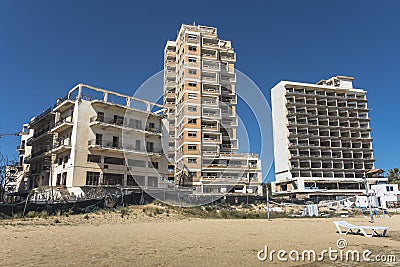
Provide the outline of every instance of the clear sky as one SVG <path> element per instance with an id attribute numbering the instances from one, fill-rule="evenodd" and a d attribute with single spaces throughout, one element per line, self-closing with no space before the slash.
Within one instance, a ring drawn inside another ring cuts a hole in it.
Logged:
<path id="1" fill-rule="evenodd" d="M 281 80 L 314 82 L 337 75 L 355 76 L 354 87 L 367 90 L 368 94 L 376 167 L 386 169 L 399 166 L 400 138 L 399 107 L 400 91 L 398 87 L 400 54 L 400 1 L 229 1 L 42 1 L 26 1 L 0 0 L 0 88 L 1 92 L 0 119 L 0 133 L 18 132 L 23 124 L 52 105 L 58 97 L 64 96 L 69 89 L 81 82 L 130 94 L 152 75 L 163 68 L 163 49 L 167 39 L 174 40 L 181 23 L 194 23 L 218 27 L 220 38 L 231 40 L 237 55 L 236 67 L 250 77 L 261 89 L 269 101 L 271 88 Z M 17 137 L 2 137 L 0 141 L 0 151 L 11 157 L 16 156 Z M 252 145 L 256 150 L 259 145 L 256 140 Z"/>

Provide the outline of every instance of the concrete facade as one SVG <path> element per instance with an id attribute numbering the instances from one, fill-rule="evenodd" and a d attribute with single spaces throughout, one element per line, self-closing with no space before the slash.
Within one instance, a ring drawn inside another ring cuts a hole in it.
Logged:
<path id="1" fill-rule="evenodd" d="M 275 195 L 303 196 L 326 195 L 338 196 L 359 194 L 365 191 L 363 179 L 366 171 L 374 169 L 374 159 L 373 154 L 370 121 L 367 104 L 366 90 L 352 88 L 353 77 L 338 76 L 321 81 L 316 84 L 282 81 L 272 88 L 271 95 L 274 137 L 274 149 L 276 181 L 272 184 L 272 190 Z M 386 178 L 380 177 L 368 178 L 368 186 L 380 182 L 387 182 Z"/>
<path id="2" fill-rule="evenodd" d="M 30 165 L 29 178 L 29 189 L 45 186 L 70 188 L 89 187 L 93 186 L 144 187 L 165 188 L 169 186 L 167 182 L 167 160 L 164 154 L 162 144 L 162 130 L 164 126 L 165 118 L 163 106 L 107 90 L 83 84 L 79 84 L 68 92 L 66 97 L 58 100 L 55 106 L 36 117 L 28 124 L 32 135 L 26 142 L 25 148 L 30 147 L 31 151 L 30 156 L 25 157 L 24 162 Z M 143 109 L 134 108 L 135 104 L 141 104 Z"/>
<path id="3" fill-rule="evenodd" d="M 167 42 L 164 53 L 164 106 L 168 107 L 169 133 L 169 144 L 168 155 L 171 173 L 169 179 L 174 181 L 177 186 L 193 187 L 195 193 L 241 193 L 262 194 L 261 184 L 262 180 L 261 165 L 257 154 L 248 154 L 238 153 L 238 141 L 236 137 L 236 128 L 238 124 L 236 113 L 236 105 L 237 101 L 235 92 L 236 78 L 234 67 L 236 60 L 236 55 L 230 41 L 218 39 L 217 29 L 212 27 L 191 25 L 182 25 L 180 29 L 176 40 Z M 172 176 L 172 169 L 175 165 L 175 169 Z"/>

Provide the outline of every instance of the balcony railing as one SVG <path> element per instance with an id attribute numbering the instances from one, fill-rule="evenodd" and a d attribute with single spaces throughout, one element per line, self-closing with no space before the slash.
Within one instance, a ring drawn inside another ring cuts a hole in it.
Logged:
<path id="1" fill-rule="evenodd" d="M 73 121 L 72 122 L 72 117 L 70 116 L 68 117 L 66 117 L 61 119 L 57 122 L 56 123 L 53 128 L 57 127 L 62 124 L 67 123 L 72 123 Z"/>
<path id="2" fill-rule="evenodd" d="M 54 144 L 53 148 L 57 148 L 62 146 L 69 147 L 71 146 L 71 140 L 69 139 L 62 139 L 64 140 L 59 140 Z"/>
<path id="3" fill-rule="evenodd" d="M 39 131 L 35 133 L 34 134 L 33 136 L 26 140 L 27 144 L 32 142 L 33 140 L 43 136 L 45 135 L 51 130 L 52 126 L 53 125 L 49 125 L 44 128 L 43 128 Z"/>
<path id="4" fill-rule="evenodd" d="M 116 118 L 107 118 L 100 116 L 95 116 L 90 118 L 90 122 L 97 122 L 107 124 L 113 126 L 118 126 L 135 129 L 144 131 L 143 130 L 154 133 L 161 133 L 162 129 L 161 127 L 154 127 L 146 126 L 145 128 L 141 125 L 136 124 L 132 122 L 126 123 L 125 119 L 120 117 Z"/>
<path id="5" fill-rule="evenodd" d="M 109 141 L 105 141 L 95 140 L 93 139 L 88 141 L 88 145 L 91 146 L 103 148 L 108 149 L 113 149 L 130 152 L 131 151 L 136 152 L 152 153 L 161 154 L 163 149 L 147 147 L 145 150 L 143 147 L 138 147 L 131 145 L 128 144 L 124 145 L 123 144 L 119 142 L 117 143 Z"/>
<path id="6" fill-rule="evenodd" d="M 47 148 L 43 148 L 38 151 L 32 151 L 31 155 L 31 159 L 32 159 L 41 155 L 45 153 L 50 151 L 50 147 L 45 147 Z"/>

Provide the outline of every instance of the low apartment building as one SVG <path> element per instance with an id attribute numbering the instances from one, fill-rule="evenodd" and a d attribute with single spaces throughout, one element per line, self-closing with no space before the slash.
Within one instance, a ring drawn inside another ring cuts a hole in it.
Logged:
<path id="1" fill-rule="evenodd" d="M 374 168 L 374 161 L 368 104 L 365 90 L 353 88 L 353 77 L 337 76 L 314 84 L 285 81 L 281 82 L 271 89 L 272 112 L 274 127 L 274 148 L 276 181 L 272 185 L 273 195 L 290 196 L 337 196 L 361 194 L 365 192 L 364 179 L 365 173 Z M 375 176 L 368 179 L 368 186 L 387 181 L 385 177 Z"/>
<path id="2" fill-rule="evenodd" d="M 167 160 L 163 151 L 162 142 L 162 132 L 165 119 L 164 106 L 106 90 L 83 84 L 79 84 L 68 92 L 67 96 L 62 99 L 58 99 L 56 105 L 32 120 L 29 124 L 29 128 L 33 131 L 33 136 L 27 140 L 26 146 L 31 146 L 31 156 L 25 158 L 25 162 L 30 164 L 30 188 L 47 186 L 73 188 L 97 186 L 137 186 L 158 188 L 167 186 Z"/>

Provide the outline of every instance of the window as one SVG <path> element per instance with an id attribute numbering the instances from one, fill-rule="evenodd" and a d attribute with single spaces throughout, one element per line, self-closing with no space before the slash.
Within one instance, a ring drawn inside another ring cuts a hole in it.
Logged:
<path id="1" fill-rule="evenodd" d="M 189 131 L 188 133 L 188 137 L 196 137 L 197 136 L 197 132 L 193 131 Z"/>
<path id="2" fill-rule="evenodd" d="M 136 175 L 135 176 L 129 175 L 127 177 L 127 185 L 130 186 L 144 186 L 145 184 L 145 178 L 144 176 L 140 176 Z"/>
<path id="3" fill-rule="evenodd" d="M 110 157 L 104 157 L 104 164 L 109 164 L 120 165 L 124 165 L 124 158 Z"/>
<path id="4" fill-rule="evenodd" d="M 96 155 L 88 154 L 87 160 L 88 162 L 101 163 L 101 157 L 100 155 Z"/>
<path id="5" fill-rule="evenodd" d="M 148 125 L 149 128 L 155 128 L 155 123 L 153 122 L 149 122 Z"/>
<path id="6" fill-rule="evenodd" d="M 67 156 L 64 156 L 63 160 L 64 158 L 63 162 L 66 163 L 68 162 L 69 156 L 68 154 Z"/>
<path id="7" fill-rule="evenodd" d="M 101 122 L 104 122 L 104 112 L 97 112 L 97 120 Z"/>
<path id="8" fill-rule="evenodd" d="M 197 119 L 189 119 L 188 122 L 188 124 L 197 124 Z"/>
<path id="9" fill-rule="evenodd" d="M 188 163 L 195 163 L 193 164 L 197 163 L 197 159 L 195 158 L 188 158 Z"/>
<path id="10" fill-rule="evenodd" d="M 194 58 L 189 57 L 188 60 L 188 61 L 192 63 L 196 63 L 198 61 L 196 60 L 198 59 Z"/>
<path id="11" fill-rule="evenodd" d="M 130 119 L 129 122 L 129 127 L 131 127 L 137 129 L 143 129 L 142 125 L 142 121 L 135 119 Z"/>
<path id="12" fill-rule="evenodd" d="M 195 46 L 189 46 L 189 51 L 197 51 L 197 47 Z"/>
<path id="13" fill-rule="evenodd" d="M 168 171 L 169 173 L 173 173 L 174 171 L 174 165 L 168 165 Z"/>
<path id="14" fill-rule="evenodd" d="M 196 112 L 197 111 L 197 107 L 195 106 L 188 106 L 188 112 Z"/>
<path id="15" fill-rule="evenodd" d="M 131 167 L 146 167 L 146 162 L 142 160 L 128 159 L 128 166 Z"/>
<path id="16" fill-rule="evenodd" d="M 99 172 L 87 172 L 86 175 L 86 185 L 97 185 L 99 184 L 99 180 L 100 174 Z"/>
<path id="17" fill-rule="evenodd" d="M 149 168 L 151 168 L 158 169 L 158 165 L 159 167 L 158 162 L 149 162 L 149 166 L 148 164 Z"/>
<path id="18" fill-rule="evenodd" d="M 123 183 L 123 179 L 124 175 L 122 174 L 108 173 L 104 173 L 103 176 L 104 184 L 107 185 L 122 185 Z"/>
<path id="19" fill-rule="evenodd" d="M 197 70 L 193 69 L 189 69 L 188 72 L 188 73 L 192 75 L 196 75 L 197 74 Z"/>
<path id="20" fill-rule="evenodd" d="M 127 178 L 127 186 L 137 186 L 142 185 L 142 186 L 144 185 L 145 177 L 143 176 L 136 176 L 128 175 Z"/>
<path id="21" fill-rule="evenodd" d="M 386 186 L 386 190 L 387 192 L 394 191 L 393 186 Z"/>
<path id="22" fill-rule="evenodd" d="M 63 159 L 64 158 L 60 157 L 58 159 L 58 165 L 61 165 L 63 161 Z"/>
<path id="23" fill-rule="evenodd" d="M 62 185 L 61 184 L 61 173 L 57 174 L 56 186 Z"/>
<path id="24" fill-rule="evenodd" d="M 154 143 L 152 142 L 147 142 L 146 145 L 147 151 L 150 152 L 154 152 Z"/>
<path id="25" fill-rule="evenodd" d="M 61 185 L 66 186 L 67 174 L 67 172 L 63 172 L 62 174 Z"/>
<path id="26" fill-rule="evenodd" d="M 121 125 L 119 126 L 123 125 L 124 117 L 122 116 L 114 115 L 113 123 L 117 125 Z"/>
<path id="27" fill-rule="evenodd" d="M 135 140 L 135 150 L 139 150 L 140 152 L 141 148 L 141 140 Z"/>
<path id="28" fill-rule="evenodd" d="M 197 146 L 195 145 L 188 145 L 188 150 L 197 150 Z"/>
<path id="29" fill-rule="evenodd" d="M 119 137 L 115 136 L 113 136 L 112 147 L 117 148 L 119 147 Z"/>
<path id="30" fill-rule="evenodd" d="M 196 87 L 197 85 L 197 83 L 191 82 L 190 83 L 189 81 L 188 86 L 192 87 Z"/>
<path id="31" fill-rule="evenodd" d="M 148 186 L 151 187 L 157 187 L 158 185 L 158 178 L 156 177 L 148 176 Z"/>
<path id="32" fill-rule="evenodd" d="M 188 35 L 188 39 L 191 40 L 196 40 L 197 38 L 197 36 L 195 35 L 190 35 L 192 34 Z"/>
<path id="33" fill-rule="evenodd" d="M 96 145 L 102 145 L 102 136 L 104 135 L 96 133 Z"/>
<path id="34" fill-rule="evenodd" d="M 188 93 L 188 98 L 191 99 L 197 99 L 197 94 L 195 93 Z"/>

